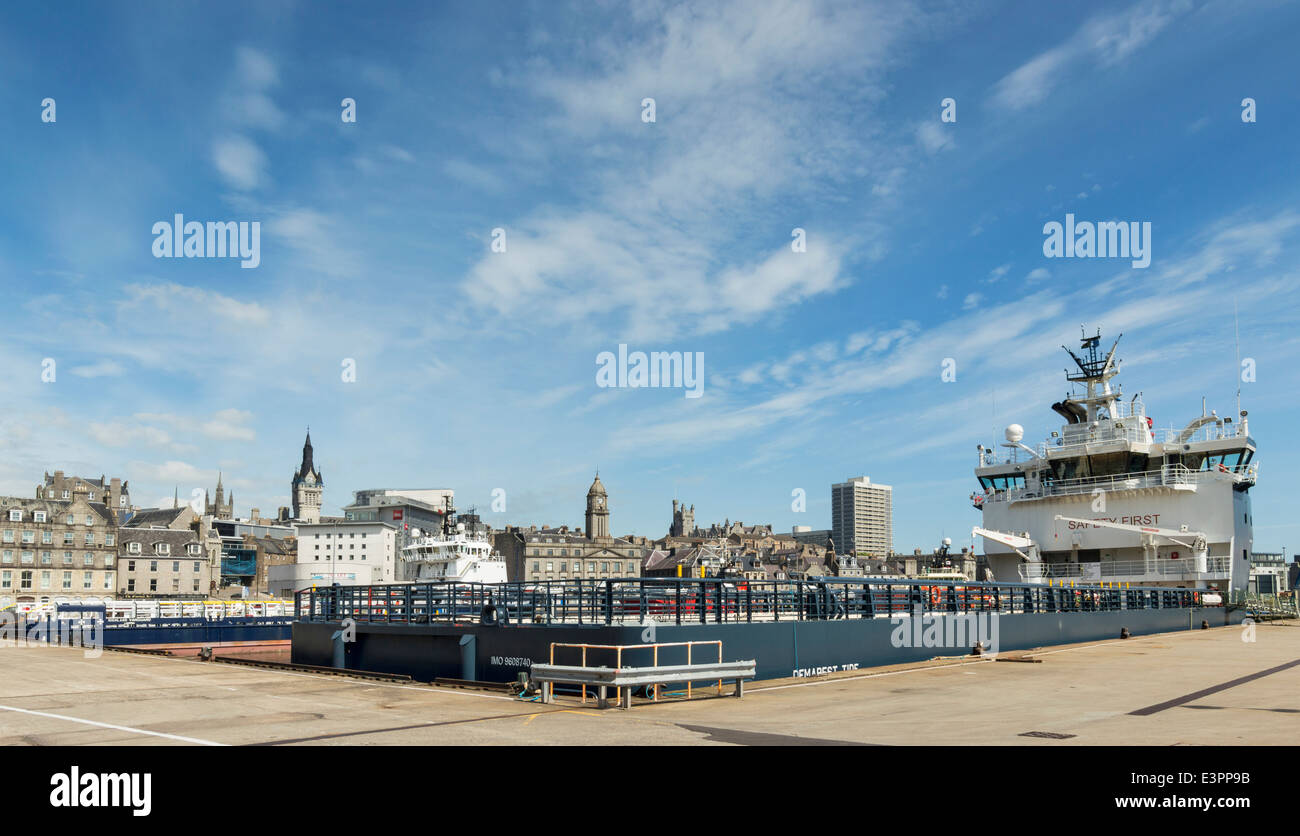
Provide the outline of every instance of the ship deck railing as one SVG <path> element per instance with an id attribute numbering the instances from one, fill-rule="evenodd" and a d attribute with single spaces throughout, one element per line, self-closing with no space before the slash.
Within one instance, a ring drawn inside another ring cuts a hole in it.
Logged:
<path id="1" fill-rule="evenodd" d="M 1019 575 L 1028 582 L 1043 579 L 1081 579 L 1085 580 L 1156 579 L 1165 578 L 1172 580 L 1227 579 L 1231 572 L 1232 557 L 1227 555 L 1207 556 L 1205 570 L 1198 572 L 1194 558 L 1162 558 L 1151 560 L 1137 560 L 1078 562 L 1024 562 L 1019 565 Z"/>
<path id="2" fill-rule="evenodd" d="M 1160 469 L 1119 474 L 1045 481 L 1035 488 L 1025 486 L 973 496 L 980 499 L 980 504 L 1075 495 L 1089 495 L 1100 489 L 1108 493 L 1146 488 L 1193 486 L 1230 477 L 1234 483 L 1255 482 L 1257 465 L 1253 464 L 1223 470 L 1191 470 L 1183 465 L 1164 465 Z"/>
<path id="3" fill-rule="evenodd" d="M 769 622 L 902 617 L 943 613 L 1056 613 L 1201 607 L 1200 590 L 1169 587 L 1143 587 L 1120 583 L 1009 583 L 880 578 L 831 578 L 796 581 L 757 581 L 734 578 L 627 578 L 492 584 L 458 582 L 319 587 L 297 593 L 298 621 L 335 623 L 347 618 L 359 623 L 416 625 L 473 623 L 507 627 L 561 625 L 631 626 Z"/>

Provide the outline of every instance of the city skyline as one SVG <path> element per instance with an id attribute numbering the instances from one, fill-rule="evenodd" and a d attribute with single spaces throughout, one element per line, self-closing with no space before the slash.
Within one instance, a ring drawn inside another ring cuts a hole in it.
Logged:
<path id="1" fill-rule="evenodd" d="M 0 12 L 0 96 L 10 160 L 0 234 L 0 275 L 15 302 L 0 312 L 0 393 L 12 407 L 0 420 L 0 495 L 30 496 L 44 471 L 127 478 L 135 505 L 165 507 L 217 482 L 268 517 L 290 502 L 288 479 L 308 424 L 326 481 L 322 513 L 337 516 L 356 490 L 390 485 L 447 486 L 491 524 L 577 524 L 593 471 L 609 486 L 612 533 L 662 536 L 675 498 L 696 505 L 697 520 L 831 527 L 830 486 L 858 474 L 894 487 L 894 550 L 969 543 L 976 444 L 1001 444 L 1004 426 L 1019 422 L 1033 445 L 1061 425 L 1049 407 L 1067 390 L 1062 372 L 1083 326 L 1120 342 L 1125 396 L 1141 391 L 1157 426 L 1180 428 L 1206 408 L 1232 415 L 1239 387 L 1264 466 L 1253 494 L 1257 551 L 1282 551 L 1300 531 L 1275 476 L 1300 463 L 1300 448 L 1282 432 L 1297 388 L 1300 227 L 1292 150 L 1300 122 L 1289 85 L 1295 7 L 1183 2 L 1107 3 L 1037 22 L 1029 4 L 939 13 L 926 6 L 799 2 L 758 9 L 736 2 L 700 10 L 463 8 L 398 11 L 382 22 L 351 10 L 90 8 L 76 21 L 39 7 Z M 156 257 L 154 226 L 179 215 L 201 222 L 260 222 L 260 260 Z M 601 386 L 602 353 L 620 350 L 703 355 L 699 398 L 670 387 Z M 1149 224 L 1148 259 L 1047 257 L 1044 229 L 1068 222 Z M 356 122 L 339 119 L 342 100 L 354 100 Z M 45 97 L 57 101 L 57 119 L 42 122 Z"/>

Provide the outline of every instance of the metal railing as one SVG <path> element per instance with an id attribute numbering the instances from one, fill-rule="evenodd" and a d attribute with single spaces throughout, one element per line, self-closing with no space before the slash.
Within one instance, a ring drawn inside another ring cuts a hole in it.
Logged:
<path id="1" fill-rule="evenodd" d="M 1036 488 L 1020 487 L 993 492 L 982 497 L 978 494 L 972 496 L 980 499 L 980 504 L 1057 496 L 1090 494 L 1098 488 L 1110 492 L 1154 487 L 1195 485 L 1218 480 L 1228 475 L 1235 483 L 1254 482 L 1256 477 L 1256 464 L 1225 471 L 1211 470 L 1193 471 L 1180 464 L 1163 466 L 1158 470 L 1060 480 L 1046 480 Z"/>
<path id="2" fill-rule="evenodd" d="M 981 612 L 1044 613 L 1198 607 L 1198 590 L 1165 587 L 1120 589 L 1103 585 L 1064 588 L 1051 585 L 873 578 L 817 579 L 791 582 L 726 579 L 627 578 L 622 579 L 490 584 L 448 583 L 319 587 L 297 593 L 297 617 L 299 621 L 336 622 L 348 617 L 359 623 L 413 624 L 476 623 L 493 626 L 534 625 L 598 625 L 699 624 L 827 620 L 908 616 L 913 614 Z"/>
<path id="3" fill-rule="evenodd" d="M 1022 563 L 1019 568 L 1020 576 L 1028 581 L 1039 579 L 1083 579 L 1087 580 L 1181 576 L 1196 579 L 1218 576 L 1226 577 L 1230 574 L 1232 557 L 1228 556 L 1209 556 L 1204 571 L 1197 571 L 1194 558 L 1171 559 L 1085 562 L 1081 563 L 1062 562 L 1058 563 L 1034 562 Z"/>

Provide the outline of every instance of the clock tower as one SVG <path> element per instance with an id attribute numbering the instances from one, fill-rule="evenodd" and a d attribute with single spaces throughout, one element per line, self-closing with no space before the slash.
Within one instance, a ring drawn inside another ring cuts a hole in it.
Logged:
<path id="1" fill-rule="evenodd" d="M 585 520 L 586 526 L 586 538 L 591 539 L 609 539 L 609 514 L 607 493 L 597 473 L 596 477 L 588 492 Z"/>
<path id="2" fill-rule="evenodd" d="M 319 471 L 315 468 L 313 460 L 313 450 L 308 429 L 304 446 L 301 465 L 294 475 L 291 484 L 291 491 L 293 518 L 301 522 L 312 523 L 319 523 L 322 501 L 323 479 Z"/>

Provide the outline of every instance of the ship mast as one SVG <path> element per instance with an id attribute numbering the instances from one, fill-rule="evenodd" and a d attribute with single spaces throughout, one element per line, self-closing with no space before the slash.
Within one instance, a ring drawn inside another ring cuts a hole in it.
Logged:
<path id="1" fill-rule="evenodd" d="M 1109 418 L 1119 414 L 1116 408 L 1117 393 L 1112 391 L 1108 381 L 1119 372 L 1114 365 L 1114 358 L 1118 343 L 1118 336 L 1108 352 L 1103 357 L 1100 351 L 1100 330 L 1094 336 L 1082 338 L 1080 355 L 1062 345 L 1079 367 L 1079 373 L 1071 374 L 1067 371 L 1067 380 L 1086 384 L 1088 394 L 1082 399 L 1071 399 L 1087 407 L 1087 420 L 1090 424 L 1098 419 L 1099 407 L 1104 407 Z"/>

